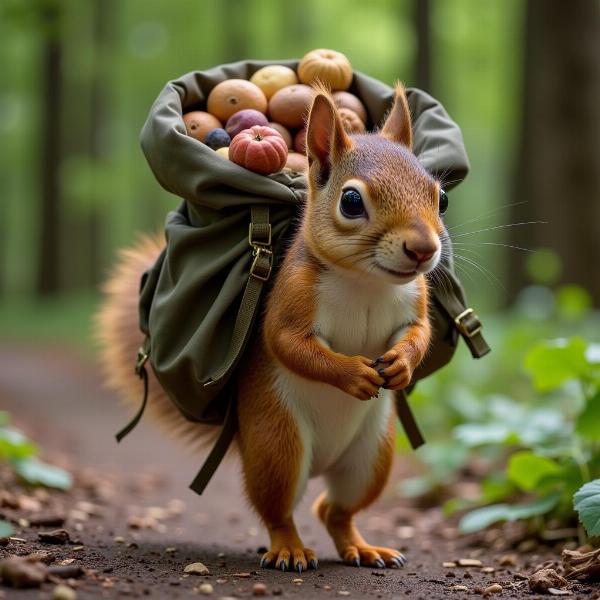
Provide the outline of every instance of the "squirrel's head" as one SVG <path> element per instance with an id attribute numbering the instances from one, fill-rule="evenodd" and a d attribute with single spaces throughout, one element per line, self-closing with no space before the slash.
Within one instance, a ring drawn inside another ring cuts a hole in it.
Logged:
<path id="1" fill-rule="evenodd" d="M 382 278 L 397 284 L 407 283 L 418 275 L 432 270 L 438 263 L 441 252 L 440 234 L 444 231 L 440 215 L 440 200 L 445 201 L 438 182 L 428 174 L 411 151 L 412 137 L 410 114 L 404 88 L 398 83 L 394 104 L 381 130 L 372 134 L 347 135 L 332 97 L 325 89 L 317 89 L 308 119 L 306 141 L 309 164 L 309 193 L 304 221 L 304 235 L 309 248 L 319 259 L 343 269 Z"/>

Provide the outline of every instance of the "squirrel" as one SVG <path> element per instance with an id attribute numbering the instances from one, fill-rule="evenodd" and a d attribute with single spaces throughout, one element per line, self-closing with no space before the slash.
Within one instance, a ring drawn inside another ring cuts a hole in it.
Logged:
<path id="1" fill-rule="evenodd" d="M 238 428 L 236 439 L 247 497 L 268 530 L 271 548 L 261 557 L 260 566 L 301 572 L 319 566 L 316 553 L 304 545 L 294 524 L 293 510 L 303 495 L 309 478 L 323 475 L 327 489 L 315 502 L 313 509 L 328 531 L 342 560 L 350 565 L 401 568 L 406 558 L 396 549 L 369 545 L 355 526 L 353 516 L 376 500 L 387 483 L 394 455 L 396 414 L 392 391 L 408 387 L 413 372 L 427 353 L 431 333 L 426 276 L 440 261 L 443 226 L 440 215 L 441 186 L 413 155 L 411 120 L 404 87 L 397 83 L 394 102 L 382 128 L 372 133 L 347 135 L 330 92 L 317 87 L 307 120 L 306 146 L 308 191 L 303 213 L 268 296 L 258 332 L 254 335 L 238 373 Z M 139 396 L 138 383 L 130 371 L 130 362 L 142 337 L 136 326 L 139 276 L 153 263 L 164 245 L 159 240 L 147 238 L 123 256 L 122 263 L 106 287 L 107 297 L 97 322 L 103 344 L 102 356 L 113 387 L 132 400 Z M 216 428 L 185 421 L 151 373 L 149 410 L 178 435 L 194 442 L 205 442 Z"/>

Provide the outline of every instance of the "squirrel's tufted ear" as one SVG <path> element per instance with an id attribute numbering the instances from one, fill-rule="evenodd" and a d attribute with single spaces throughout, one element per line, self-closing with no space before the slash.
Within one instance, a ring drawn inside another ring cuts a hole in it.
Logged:
<path id="1" fill-rule="evenodd" d="M 392 141 L 402 144 L 412 150 L 412 130 L 410 112 L 404 87 L 399 81 L 395 87 L 395 98 L 394 103 L 386 119 L 380 135 Z"/>
<path id="2" fill-rule="evenodd" d="M 310 167 L 309 172 L 310 176 L 315 178 L 318 185 L 322 185 L 327 181 L 333 164 L 348 150 L 352 147 L 352 142 L 344 130 L 343 126 L 334 103 L 329 93 L 325 91 L 318 91 L 314 98 L 307 123 L 306 144 L 307 153 Z"/>

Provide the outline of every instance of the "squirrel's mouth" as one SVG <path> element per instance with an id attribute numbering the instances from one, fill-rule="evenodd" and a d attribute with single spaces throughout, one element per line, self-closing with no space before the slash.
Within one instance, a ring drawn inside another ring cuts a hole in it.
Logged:
<path id="1" fill-rule="evenodd" d="M 382 265 L 378 262 L 375 262 L 376 266 L 381 270 L 396 277 L 403 278 L 408 278 L 416 276 L 418 274 L 416 270 L 414 270 L 407 272 L 399 271 L 391 269 Z"/>

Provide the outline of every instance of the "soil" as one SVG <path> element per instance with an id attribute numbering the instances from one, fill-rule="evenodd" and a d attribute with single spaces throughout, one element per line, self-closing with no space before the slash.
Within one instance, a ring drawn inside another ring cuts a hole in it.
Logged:
<path id="1" fill-rule="evenodd" d="M 510 598 L 537 598 L 529 591 L 527 576 L 544 566 L 560 570 L 560 548 L 577 546 L 572 540 L 559 539 L 550 547 L 523 536 L 522 530 L 513 526 L 491 530 L 479 536 L 459 537 L 454 522 L 444 518 L 439 507 L 420 508 L 398 498 L 392 483 L 384 497 L 357 519 L 369 542 L 401 549 L 409 560 L 403 570 L 359 568 L 342 565 L 326 532 L 310 513 L 310 505 L 320 490 L 320 481 L 312 481 L 295 517 L 305 543 L 316 550 L 320 559 L 318 570 L 298 573 L 259 569 L 259 557 L 268 541 L 263 528 L 244 500 L 236 461 L 223 464 L 201 498 L 187 488 L 202 460 L 166 437 L 146 420 L 119 446 L 113 437 L 131 415 L 104 389 L 95 363 L 73 351 L 0 345 L 0 408 L 10 411 L 15 424 L 43 447 L 43 459 L 68 468 L 75 476 L 74 488 L 67 493 L 22 487 L 5 468 L 0 468 L 0 517 L 14 522 L 16 531 L 5 547 L 0 544 L 0 558 L 41 552 L 52 573 L 40 587 L 19 590 L 0 584 L 0 598 L 52 598 L 60 581 L 74 589 L 78 598 L 148 597 L 153 598 L 196 598 L 212 586 L 211 598 L 250 597 L 261 594 L 301 599 L 350 597 L 355 598 L 465 598 L 477 595 Z M 569 583 L 573 597 L 600 598 L 598 584 Z M 61 528 L 69 532 L 67 543 L 43 543 L 38 534 Z M 185 574 L 185 566 L 201 561 L 209 570 L 209 575 Z M 473 566 L 443 565 L 461 559 L 474 559 Z M 408 469 L 404 459 L 396 467 L 395 481 Z"/>

